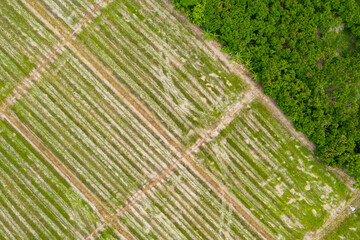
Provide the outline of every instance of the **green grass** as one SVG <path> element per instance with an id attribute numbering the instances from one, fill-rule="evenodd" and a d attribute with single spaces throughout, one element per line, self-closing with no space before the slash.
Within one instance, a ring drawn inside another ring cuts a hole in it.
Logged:
<path id="1" fill-rule="evenodd" d="M 346 201 L 349 193 L 346 187 L 330 172 L 326 171 L 320 163 L 314 160 L 310 152 L 283 127 L 266 109 L 260 102 L 253 102 L 249 108 L 243 109 L 237 118 L 226 128 L 220 134 L 215 140 L 202 147 L 198 155 L 198 161 L 205 167 L 235 195 L 258 218 L 271 230 L 273 235 L 279 238 L 294 239 L 301 239 L 306 232 L 315 230 L 323 224 L 329 215 L 324 206 L 334 207 L 341 201 Z"/>
<path id="2" fill-rule="evenodd" d="M 22 136 L 5 121 L 0 121 L 0 180 L 2 187 L 2 191 L 0 194 L 0 200 L 2 208 L 0 215 L 0 237 L 3 239 L 11 239 L 11 237 L 19 239 L 25 239 L 29 238 L 38 239 L 52 239 L 77 238 L 90 232 L 96 227 L 100 220 L 98 216 L 88 204 L 59 174 Z M 6 233 L 6 229 L 12 234 Z"/>
<path id="3" fill-rule="evenodd" d="M 157 188 L 137 203 L 119 219 L 119 222 L 125 225 L 130 232 L 138 239 L 227 239 L 236 239 L 240 237 L 243 239 L 257 239 L 240 218 L 227 203 L 223 202 L 215 193 L 208 189 L 208 186 L 194 175 L 190 170 L 180 167 L 169 178 Z"/>
<path id="4" fill-rule="evenodd" d="M 120 234 L 114 229 L 110 227 L 107 227 L 105 230 L 101 231 L 99 235 L 94 239 L 97 240 L 122 240 L 127 239 Z"/>
<path id="5" fill-rule="evenodd" d="M 5 0 L 1 2 L 0 15 L 0 102 L 6 98 L 14 87 L 26 77 L 44 58 L 49 51 L 49 50 L 57 40 L 54 34 L 39 20 L 33 15 L 28 10 L 19 0 Z"/>
<path id="6" fill-rule="evenodd" d="M 360 239 L 360 211 L 358 210 L 349 217 L 339 226 L 338 226 L 336 230 L 326 237 L 326 240 L 355 240 Z"/>

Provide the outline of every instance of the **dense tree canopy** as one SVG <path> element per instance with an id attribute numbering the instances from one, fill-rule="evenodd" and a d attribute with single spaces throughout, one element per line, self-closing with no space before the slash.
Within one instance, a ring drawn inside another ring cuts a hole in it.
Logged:
<path id="1" fill-rule="evenodd" d="M 358 0 L 203 0 L 173 0 L 177 8 L 185 12 L 191 22 L 202 26 L 206 34 L 217 39 L 224 46 L 224 50 L 232 55 L 235 60 L 244 62 L 253 73 L 256 80 L 261 82 L 265 93 L 277 101 L 278 105 L 294 123 L 296 129 L 305 133 L 316 146 L 316 155 L 325 163 L 331 166 L 339 166 L 344 168 L 360 182 L 360 133 L 359 129 L 360 71 L 360 9 Z"/>

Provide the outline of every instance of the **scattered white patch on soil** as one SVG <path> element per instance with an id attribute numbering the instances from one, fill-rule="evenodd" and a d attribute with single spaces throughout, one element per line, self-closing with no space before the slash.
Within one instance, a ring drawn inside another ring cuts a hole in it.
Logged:
<path id="1" fill-rule="evenodd" d="M 317 211 L 314 209 L 312 209 L 312 212 L 314 216 L 317 216 Z"/>
<path id="2" fill-rule="evenodd" d="M 293 203 L 296 202 L 296 199 L 290 198 L 290 199 L 287 204 L 288 204 L 288 205 Z"/>
<path id="3" fill-rule="evenodd" d="M 219 76 L 218 75 L 214 73 L 210 73 L 209 75 L 210 77 L 219 78 Z"/>
<path id="4" fill-rule="evenodd" d="M 225 230 L 224 235 L 227 239 L 230 239 L 231 237 L 229 232 L 227 230 L 226 232 Z"/>
<path id="5" fill-rule="evenodd" d="M 206 98 L 202 97 L 201 96 L 202 103 L 203 101 L 206 105 L 207 101 Z"/>
<path id="6" fill-rule="evenodd" d="M 329 204 L 325 204 L 324 206 L 323 204 L 323 208 L 328 211 L 330 211 L 332 209 L 330 205 Z"/>
<path id="7" fill-rule="evenodd" d="M 328 193 L 332 193 L 333 191 L 333 190 L 327 183 L 324 187 L 324 188 L 327 192 Z"/>
<path id="8" fill-rule="evenodd" d="M 284 194 L 283 190 L 282 190 L 280 185 L 276 185 L 275 188 L 278 194 L 278 196 L 282 196 Z"/>

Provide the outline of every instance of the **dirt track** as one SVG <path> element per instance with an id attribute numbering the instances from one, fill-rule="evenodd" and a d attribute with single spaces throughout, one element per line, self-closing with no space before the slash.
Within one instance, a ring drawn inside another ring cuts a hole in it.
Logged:
<path id="1" fill-rule="evenodd" d="M 137 99 L 129 94 L 127 90 L 122 86 L 115 82 L 112 75 L 104 69 L 98 61 L 84 52 L 82 48 L 75 44 L 72 39 L 79 33 L 84 25 L 89 22 L 92 18 L 108 1 L 105 1 L 95 5 L 94 9 L 85 16 L 79 23 L 71 34 L 67 34 L 62 26 L 53 26 L 56 22 L 36 5 L 33 7 L 36 11 L 64 36 L 63 40 L 59 43 L 50 51 L 50 55 L 37 67 L 30 73 L 29 77 L 24 80 L 3 103 L 0 107 L 0 112 L 28 139 L 30 143 L 50 161 L 92 204 L 99 212 L 103 216 L 105 223 L 100 226 L 89 238 L 93 237 L 98 232 L 111 223 L 120 232 L 129 239 L 133 238 L 121 226 L 114 222 L 123 213 L 133 205 L 155 186 L 168 177 L 180 162 L 189 167 L 215 191 L 220 196 L 233 206 L 246 221 L 250 226 L 254 230 L 265 239 L 273 239 L 270 235 L 258 221 L 245 210 L 239 202 L 199 165 L 192 159 L 191 155 L 200 147 L 210 139 L 217 135 L 222 128 L 226 127 L 242 108 L 254 98 L 259 99 L 268 108 L 270 112 L 282 122 L 284 126 L 306 146 L 309 150 L 313 151 L 315 146 L 301 133 L 295 131 L 292 124 L 277 107 L 274 101 L 265 95 L 256 83 L 249 77 L 249 73 L 240 64 L 234 65 L 230 63 L 230 57 L 221 51 L 221 47 L 217 42 L 211 41 L 204 42 L 213 52 L 231 71 L 235 73 L 247 83 L 251 87 L 250 91 L 245 94 L 244 99 L 233 107 L 219 124 L 196 142 L 192 147 L 185 151 L 181 145 L 159 122 L 149 110 L 145 109 Z M 149 183 L 125 205 L 113 216 L 109 216 L 103 205 L 96 198 L 51 152 L 50 153 L 35 135 L 15 118 L 7 113 L 6 110 L 12 103 L 22 95 L 26 93 L 33 83 L 37 81 L 39 75 L 63 50 L 68 45 L 79 55 L 88 61 L 89 65 L 120 95 L 125 98 L 131 109 L 145 121 L 154 133 L 158 134 L 167 144 L 180 158 L 161 173 Z M 336 228 L 338 222 L 344 220 L 347 216 L 346 208 L 333 219 Z M 184 15 L 176 13 L 168 0 L 163 0 L 168 6 L 170 11 L 185 22 L 188 22 Z M 321 237 L 323 232 L 334 224 L 331 221 L 329 224 L 325 224 L 323 229 L 319 230 L 316 236 Z M 199 38 L 202 34 L 200 29 L 194 25 L 188 24 Z M 358 199 L 354 199 L 353 202 L 358 202 Z"/>
<path id="2" fill-rule="evenodd" d="M 55 169 L 76 189 L 81 193 L 88 202 L 92 206 L 99 211 L 100 214 L 105 220 L 108 219 L 108 211 L 98 198 L 63 164 L 54 154 L 47 149 L 47 148 L 37 136 L 29 129 L 15 116 L 6 112 L 7 113 L 2 113 L 4 118 L 33 146 L 44 158 L 48 160 Z"/>
<path id="3" fill-rule="evenodd" d="M 112 216 L 109 220 L 99 227 L 85 239 L 91 239 L 108 225 L 110 225 L 117 221 L 121 215 L 130 209 L 138 201 L 142 199 L 147 193 L 155 188 L 170 176 L 173 171 L 182 163 L 191 169 L 203 180 L 209 185 L 211 189 L 219 195 L 223 199 L 235 208 L 235 209 L 245 221 L 243 222 L 258 235 L 265 239 L 273 239 L 272 237 L 256 219 L 224 188 L 214 179 L 197 163 L 192 159 L 192 155 L 202 146 L 219 134 L 221 130 L 227 126 L 237 115 L 243 107 L 247 106 L 254 98 L 251 92 L 246 92 L 242 101 L 234 105 L 223 118 L 215 127 L 208 131 L 206 135 L 196 141 L 196 143 L 185 152 L 182 152 L 182 157 L 170 165 L 153 179 L 147 183 L 144 187 L 133 196 L 129 200 L 127 203 L 117 210 L 117 213 Z"/>

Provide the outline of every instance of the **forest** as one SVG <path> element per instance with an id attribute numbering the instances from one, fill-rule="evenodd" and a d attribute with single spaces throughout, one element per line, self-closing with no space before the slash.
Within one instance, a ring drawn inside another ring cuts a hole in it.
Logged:
<path id="1" fill-rule="evenodd" d="M 265 93 L 275 100 L 280 108 L 294 124 L 295 128 L 307 135 L 312 142 L 316 144 L 315 155 L 326 165 L 343 168 L 360 184 L 360 133 L 359 129 L 360 71 L 360 0 L 207 0 L 172 0 L 178 10 L 185 12 L 191 23 L 202 26 L 205 39 L 213 39 L 219 41 L 223 46 L 223 51 L 230 54 L 234 62 L 242 62 L 251 72 L 255 80 L 260 82 Z"/>

